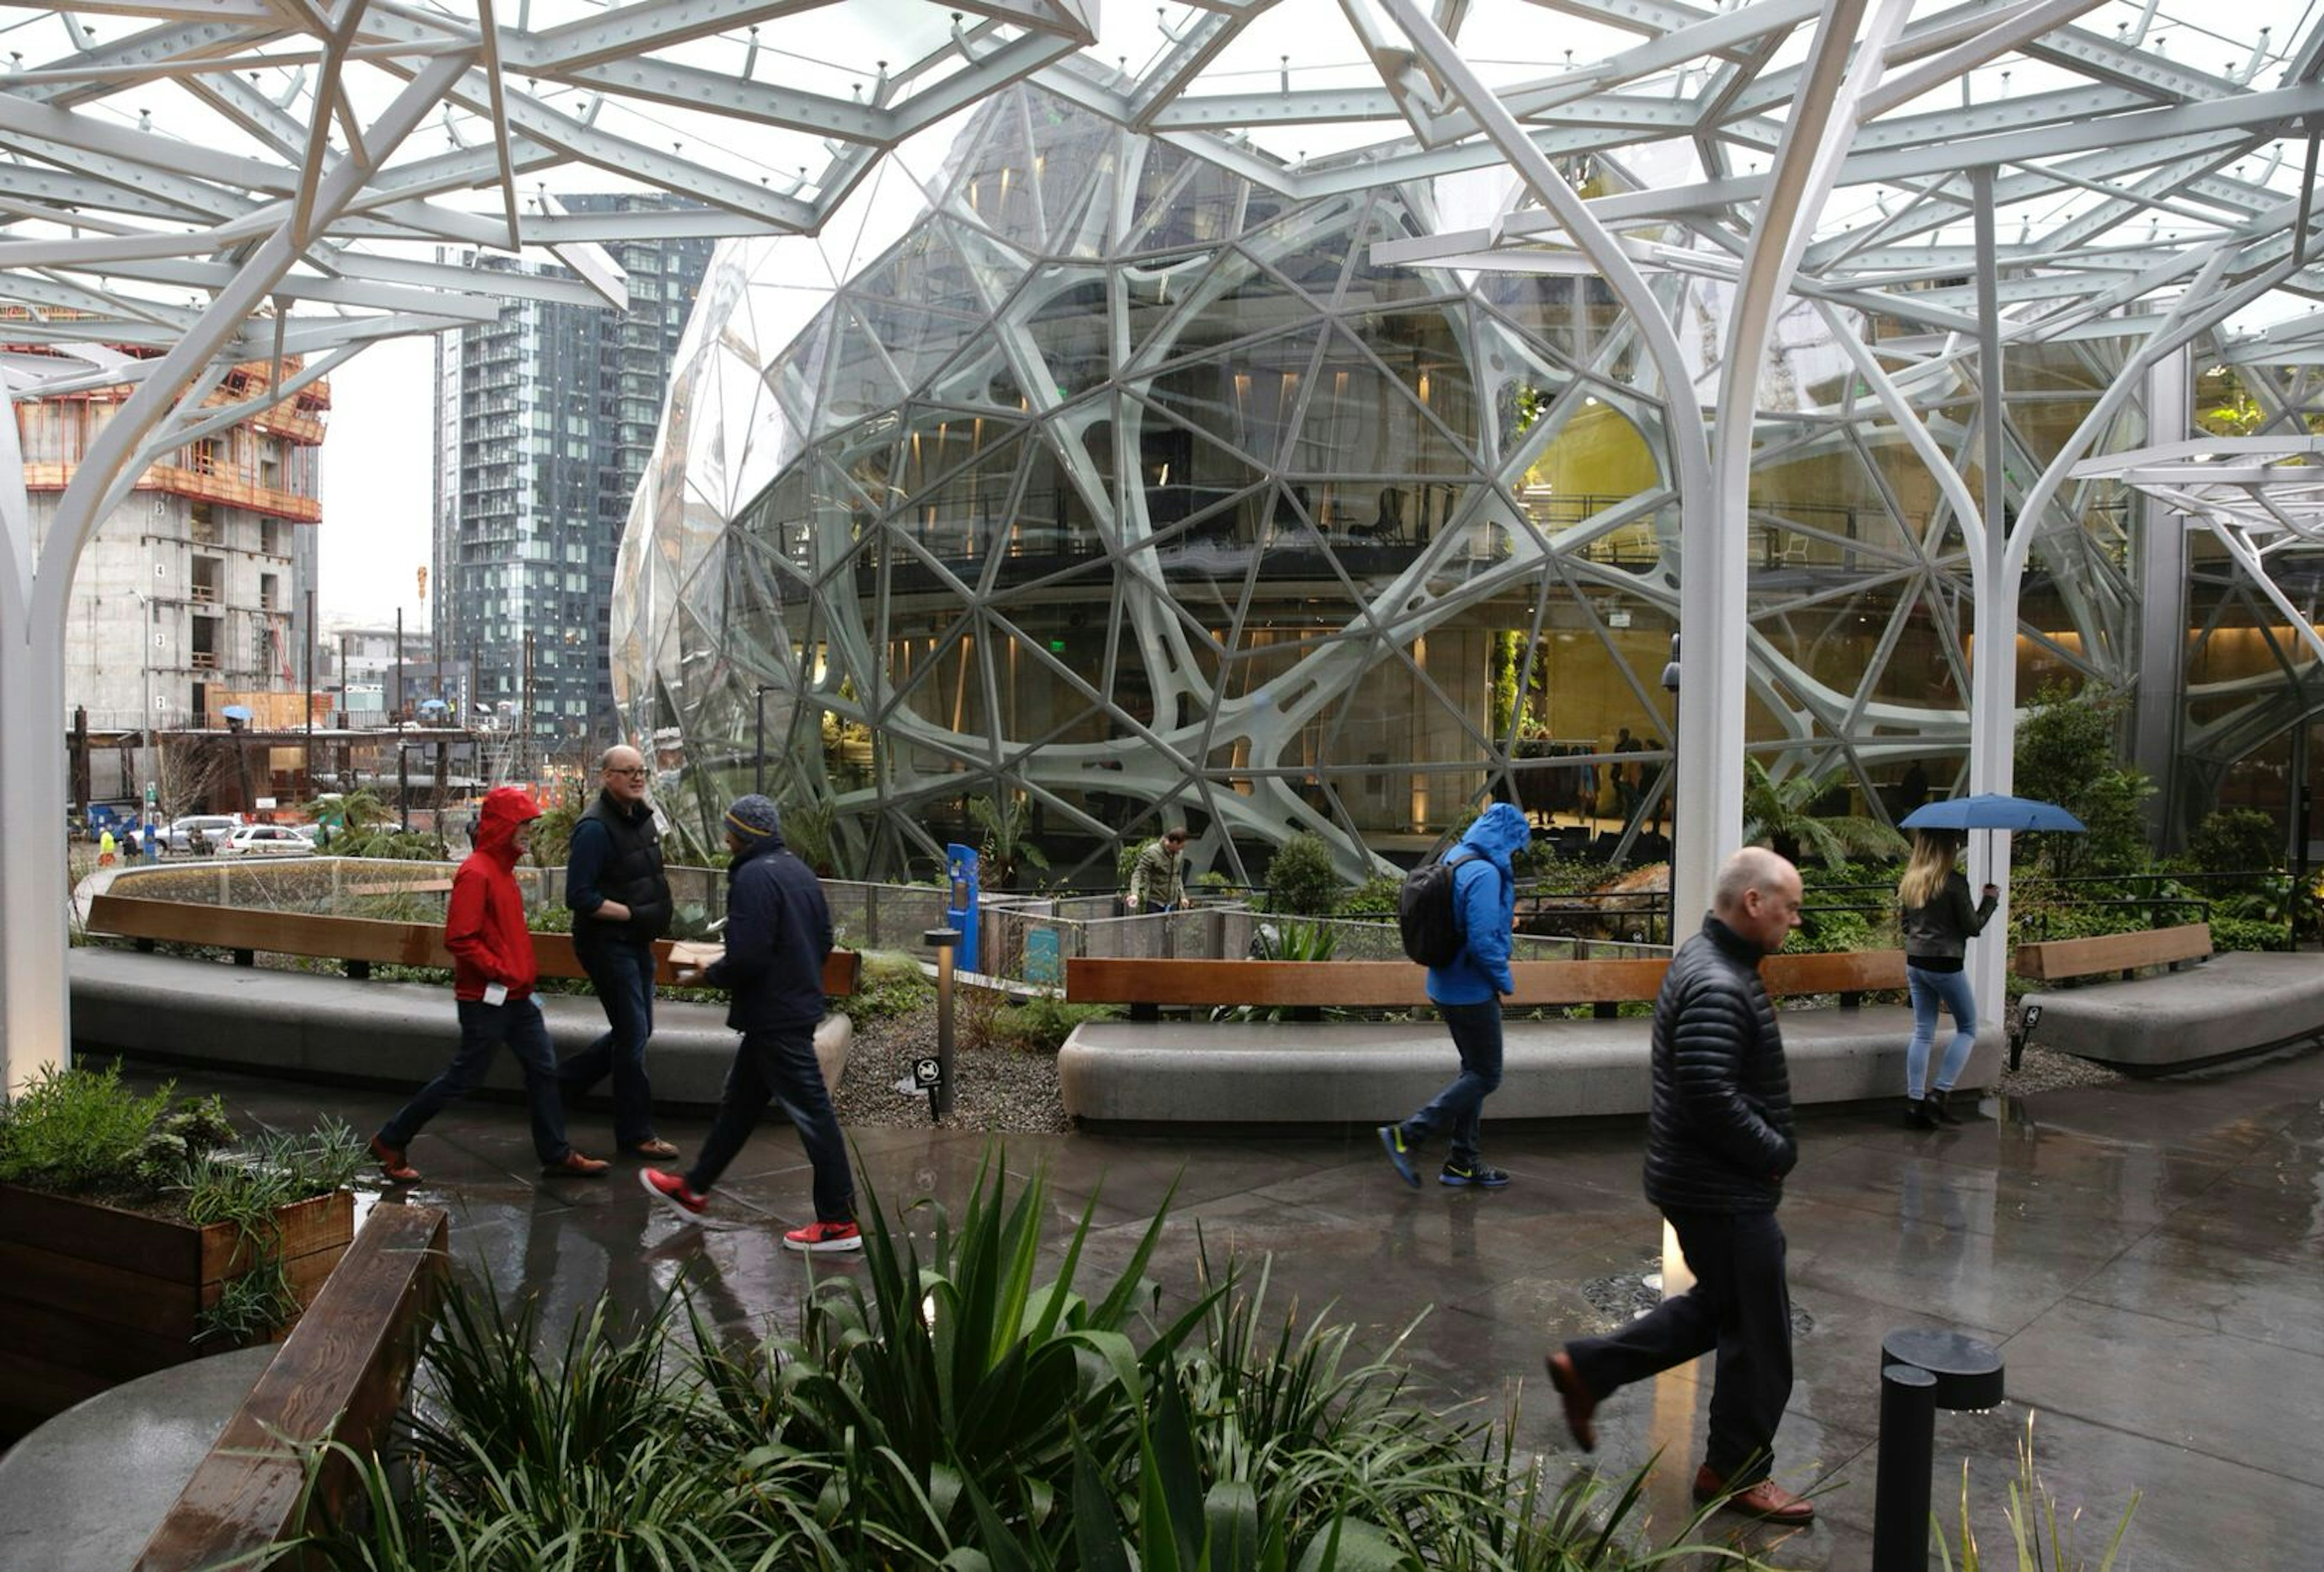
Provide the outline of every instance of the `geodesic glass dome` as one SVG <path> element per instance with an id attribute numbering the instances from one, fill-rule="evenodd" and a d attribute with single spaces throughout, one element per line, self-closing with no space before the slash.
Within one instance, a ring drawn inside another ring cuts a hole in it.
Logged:
<path id="1" fill-rule="evenodd" d="M 761 779 L 788 811 L 829 809 L 839 868 L 866 877 L 924 869 L 948 838 L 973 838 L 970 798 L 1022 803 L 1059 876 L 1109 877 L 1118 844 L 1186 821 L 1197 865 L 1255 877 L 1269 848 L 1299 828 L 1323 834 L 1350 872 L 1426 847 L 1489 797 L 1517 800 L 1573 850 L 1653 851 L 1665 817 L 1674 695 L 1664 688 L 1682 564 L 1660 387 L 1630 320 L 1594 276 L 1395 264 L 1375 252 L 1507 201 L 1498 171 L 1290 199 L 1023 87 L 886 159 L 842 222 L 818 237 L 728 242 L 714 263 L 674 378 L 661 449 L 631 518 L 614 614 L 616 681 L 632 726 L 681 774 L 681 828 L 709 836 L 726 800 Z M 1949 495 L 1864 383 L 1851 352 L 1897 325 L 1805 301 L 1786 311 L 1764 372 L 1750 515 L 1751 743 L 1776 775 L 1810 771 L 1861 811 L 1890 817 L 1955 781 L 1965 761 L 1969 569 Z M 2029 694 L 2047 670 L 2106 672 L 2131 610 L 2119 497 L 2104 486 L 2077 495 L 2035 552 L 2019 657 Z M 2110 379 L 2108 343 L 2028 347 L 2011 365 L 2013 437 L 2031 475 Z M 1974 430 L 1974 382 L 1943 364 L 1913 384 L 1921 442 L 1964 455 Z M 1658 285 L 1711 377 L 1731 286 L 1671 270 Z"/>

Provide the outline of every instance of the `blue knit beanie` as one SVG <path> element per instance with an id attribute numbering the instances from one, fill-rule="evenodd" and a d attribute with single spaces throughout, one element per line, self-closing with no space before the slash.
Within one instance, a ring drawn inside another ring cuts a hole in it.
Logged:
<path id="1" fill-rule="evenodd" d="M 776 804 L 764 795 L 753 793 L 739 798 L 730 808 L 725 818 L 727 827 L 750 841 L 764 840 L 778 834 L 779 819 Z"/>

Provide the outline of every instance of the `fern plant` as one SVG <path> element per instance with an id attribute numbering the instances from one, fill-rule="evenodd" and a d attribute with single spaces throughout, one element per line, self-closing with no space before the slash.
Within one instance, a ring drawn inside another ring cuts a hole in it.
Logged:
<path id="1" fill-rule="evenodd" d="M 1856 858 L 1891 859 L 1904 855 L 1907 844 L 1896 831 L 1875 818 L 1858 815 L 1817 816 L 1812 806 L 1845 781 L 1837 773 L 1812 777 L 1803 773 L 1775 781 L 1757 758 L 1747 758 L 1742 838 L 1746 844 L 1766 846 L 1796 865 L 1811 857 L 1835 869 Z"/>

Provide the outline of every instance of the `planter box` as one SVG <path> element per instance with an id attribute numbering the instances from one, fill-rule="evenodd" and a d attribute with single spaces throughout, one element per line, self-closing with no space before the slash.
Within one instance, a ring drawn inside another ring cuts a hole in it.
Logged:
<path id="1" fill-rule="evenodd" d="M 230 1223 L 198 1227 L 74 1198 L 0 1184 L 0 1445 L 89 1396 L 139 1375 L 244 1345 L 219 1336 L 195 1342 L 198 1317 L 246 1266 L 243 1240 Z M 286 1274 L 300 1306 L 309 1303 L 353 1238 L 353 1195 L 342 1192 L 286 1207 L 277 1214 Z"/>

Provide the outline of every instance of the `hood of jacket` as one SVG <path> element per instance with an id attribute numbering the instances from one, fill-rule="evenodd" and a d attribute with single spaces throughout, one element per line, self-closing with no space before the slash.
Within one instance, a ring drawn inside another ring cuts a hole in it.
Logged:
<path id="1" fill-rule="evenodd" d="M 513 786 L 500 786 L 488 792 L 482 804 L 475 846 L 478 854 L 488 856 L 504 869 L 512 869 L 520 856 L 513 842 L 517 827 L 541 817 L 542 810 L 528 793 Z"/>
<path id="2" fill-rule="evenodd" d="M 1494 803 L 1463 834 L 1460 845 L 1489 860 L 1505 874 L 1511 872 L 1512 858 L 1527 846 L 1532 834 L 1528 821 L 1517 807 L 1508 803 Z"/>

